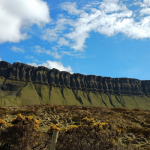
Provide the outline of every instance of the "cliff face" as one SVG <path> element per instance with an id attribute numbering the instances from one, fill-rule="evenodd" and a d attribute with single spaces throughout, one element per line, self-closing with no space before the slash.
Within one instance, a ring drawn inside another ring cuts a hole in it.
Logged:
<path id="1" fill-rule="evenodd" d="M 50 69 L 43 67 L 35 67 L 20 63 L 14 63 L 13 65 L 9 63 L 4 61 L 0 61 L 0 106 L 20 106 L 25 105 L 46 104 L 71 105 L 75 105 L 109 107 L 125 107 L 129 108 L 150 109 L 150 81 L 141 81 L 136 79 L 124 78 L 114 78 L 98 76 L 93 75 L 71 74 L 67 72 L 62 71 L 62 72 L 56 69 Z"/>
<path id="2" fill-rule="evenodd" d="M 149 80 L 145 81 L 141 81 L 137 79 L 123 78 L 114 78 L 91 75 L 73 74 L 72 74 L 62 71 L 62 72 L 56 69 L 50 69 L 40 66 L 42 67 L 35 67 L 20 63 L 13 63 L 13 65 L 7 62 L 1 60 L 0 65 L 0 76 L 2 76 L 6 79 L 9 79 L 17 81 L 30 82 L 32 81 L 35 84 L 42 84 L 55 86 L 59 87 L 66 86 L 67 88 L 84 90 L 93 91 L 103 92 L 107 93 L 124 94 L 128 94 L 139 95 L 143 94 L 148 95 L 150 94 L 150 82 Z"/>

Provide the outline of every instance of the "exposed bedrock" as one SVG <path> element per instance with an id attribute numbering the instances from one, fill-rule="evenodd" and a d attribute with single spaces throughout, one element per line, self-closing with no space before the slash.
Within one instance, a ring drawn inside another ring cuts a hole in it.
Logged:
<path id="1" fill-rule="evenodd" d="M 11 64 L 7 62 L 3 61 L 0 61 L 0 76 L 5 77 L 3 78 L 8 79 L 16 81 L 21 81 L 28 82 L 32 81 L 35 84 L 42 84 L 55 86 L 60 87 L 66 86 L 67 88 L 89 91 L 95 91 L 108 93 L 123 94 L 142 95 L 144 94 L 149 95 L 150 93 L 150 82 L 149 80 L 143 81 L 137 79 L 125 78 L 114 78 L 106 77 L 91 75 L 84 75 L 76 73 L 75 74 L 71 74 L 67 72 L 63 71 L 60 71 L 56 69 L 49 69 L 43 66 L 35 67 L 21 63 L 15 63 Z"/>

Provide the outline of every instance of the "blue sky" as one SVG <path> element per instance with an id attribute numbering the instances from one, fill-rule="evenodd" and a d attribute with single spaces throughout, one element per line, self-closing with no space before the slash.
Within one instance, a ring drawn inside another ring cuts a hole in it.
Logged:
<path id="1" fill-rule="evenodd" d="M 117 0 L 102 0 L 98 1 L 90 0 L 51 0 L 53 1 L 45 0 L 0 0 L 0 60 L 6 61 L 10 63 L 19 62 L 29 64 L 35 66 L 44 66 L 51 69 L 55 68 L 61 71 L 67 71 L 71 73 L 78 73 L 88 75 L 106 76 L 115 78 L 118 77 L 123 77 L 134 78 L 142 80 L 150 80 L 150 4 L 150 0 L 125 0 L 121 1 Z"/>

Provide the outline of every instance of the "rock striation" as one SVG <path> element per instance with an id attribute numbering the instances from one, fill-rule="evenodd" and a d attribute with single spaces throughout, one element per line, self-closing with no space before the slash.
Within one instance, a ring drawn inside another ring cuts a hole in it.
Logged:
<path id="1" fill-rule="evenodd" d="M 52 70 L 42 66 L 36 67 L 17 62 L 11 64 L 5 61 L 0 61 L 0 76 L 5 77 L 3 78 L 8 79 L 16 81 L 31 82 L 34 84 L 41 84 L 50 85 L 58 87 L 62 87 L 65 86 L 68 88 L 81 90 L 86 91 L 95 91 L 107 93 L 122 94 L 143 95 L 150 95 L 150 81 L 148 80 L 141 81 L 141 80 L 129 78 L 116 78 L 106 77 L 91 75 L 85 75 L 77 73 L 71 74 L 69 72 L 61 71 L 58 70 L 53 68 Z"/>

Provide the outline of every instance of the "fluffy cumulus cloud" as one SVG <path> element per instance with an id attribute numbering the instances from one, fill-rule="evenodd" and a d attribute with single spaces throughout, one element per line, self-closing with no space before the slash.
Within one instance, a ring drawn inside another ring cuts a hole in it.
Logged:
<path id="1" fill-rule="evenodd" d="M 63 10 L 68 12 L 69 15 L 66 16 L 61 14 L 51 29 L 46 29 L 43 33 L 43 38 L 45 35 L 45 40 L 54 41 L 60 46 L 67 46 L 71 47 L 74 51 L 84 51 L 85 46 L 86 48 L 85 42 L 87 38 L 90 38 L 90 32 L 92 31 L 109 36 L 113 36 L 121 32 L 124 36 L 135 39 L 139 39 L 150 38 L 150 1 L 146 0 L 135 2 L 131 5 L 138 5 L 141 7 L 137 10 L 131 10 L 129 4 L 128 6 L 123 2 L 125 1 L 113 0 L 104 0 L 101 2 L 94 2 L 87 5 L 79 8 L 75 2 L 73 3 L 69 2 L 65 2 L 60 5 Z M 137 23 L 136 18 L 141 16 L 141 17 Z"/>
<path id="2" fill-rule="evenodd" d="M 23 40 L 29 37 L 27 34 L 28 33 L 21 33 L 21 29 L 24 27 L 28 27 L 34 24 L 38 25 L 40 27 L 50 22 L 49 9 L 47 3 L 42 0 L 8 0 L 10 1 L 4 0 L 0 0 L 0 43 L 3 43 L 8 41 L 11 42 L 18 42 L 21 40 Z"/>
<path id="3" fill-rule="evenodd" d="M 15 46 L 12 46 L 11 50 L 14 52 L 24 52 L 24 50 Z"/>
<path id="4" fill-rule="evenodd" d="M 53 68 L 57 69 L 61 71 L 66 71 L 72 73 L 72 68 L 70 66 L 64 67 L 62 63 L 60 62 L 47 60 L 47 61 L 41 64 L 31 63 L 27 63 L 30 65 L 38 67 L 38 66 L 42 66 L 46 67 L 50 69 L 54 69 Z"/>
<path id="5" fill-rule="evenodd" d="M 2 61 L 1 57 L 0 56 L 0 61 Z"/>

